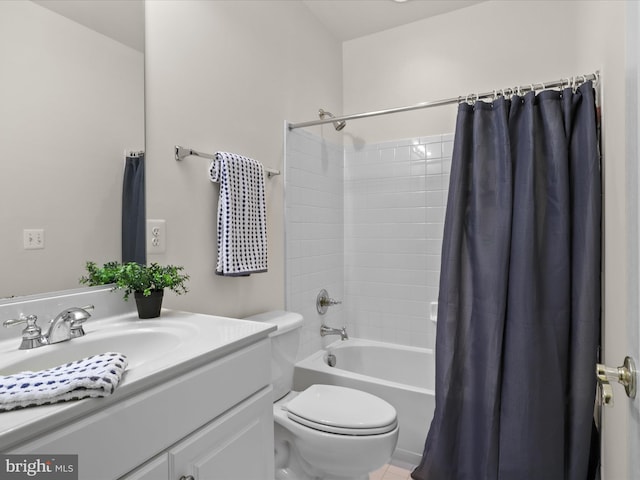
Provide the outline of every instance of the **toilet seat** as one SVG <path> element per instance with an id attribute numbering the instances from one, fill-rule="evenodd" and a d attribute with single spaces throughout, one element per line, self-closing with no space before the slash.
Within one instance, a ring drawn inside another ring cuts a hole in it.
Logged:
<path id="1" fill-rule="evenodd" d="M 397 416 L 394 407 L 385 401 L 371 394 L 350 388 L 328 385 L 312 385 L 286 404 L 287 417 L 295 422 L 322 432 L 338 434 L 359 436 L 376 435 L 387 433 L 395 429 L 397 425 Z"/>

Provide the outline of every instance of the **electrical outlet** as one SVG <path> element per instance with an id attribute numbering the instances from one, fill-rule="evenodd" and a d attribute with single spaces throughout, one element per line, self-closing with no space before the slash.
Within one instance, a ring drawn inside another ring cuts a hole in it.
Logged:
<path id="1" fill-rule="evenodd" d="M 44 249 L 45 244 L 44 241 L 44 229 L 23 229 L 23 246 L 25 250 L 38 249 Z"/>
<path id="2" fill-rule="evenodd" d="M 164 253 L 166 249 L 166 220 L 161 220 L 147 219 L 147 253 L 152 254 L 157 254 Z"/>

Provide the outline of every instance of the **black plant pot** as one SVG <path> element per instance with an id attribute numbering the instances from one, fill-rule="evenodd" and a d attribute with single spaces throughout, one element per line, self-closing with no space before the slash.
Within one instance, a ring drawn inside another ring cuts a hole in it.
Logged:
<path id="1" fill-rule="evenodd" d="M 139 318 L 142 319 L 155 318 L 160 316 L 164 290 L 153 290 L 149 296 L 144 296 L 142 292 L 134 292 Z"/>

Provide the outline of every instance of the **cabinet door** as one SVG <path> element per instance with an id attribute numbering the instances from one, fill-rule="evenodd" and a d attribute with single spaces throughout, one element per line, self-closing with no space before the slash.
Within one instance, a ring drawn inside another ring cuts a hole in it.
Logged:
<path id="1" fill-rule="evenodd" d="M 158 457 L 148 462 L 133 472 L 122 477 L 118 480 L 169 480 L 169 475 L 168 458 L 166 454 L 163 454 Z"/>
<path id="2" fill-rule="evenodd" d="M 195 480 L 268 480 L 274 478 L 273 435 L 273 418 L 272 389 L 268 387 L 257 393 L 228 412 L 185 439 L 169 451 L 170 480 L 177 480 L 191 475 Z"/>

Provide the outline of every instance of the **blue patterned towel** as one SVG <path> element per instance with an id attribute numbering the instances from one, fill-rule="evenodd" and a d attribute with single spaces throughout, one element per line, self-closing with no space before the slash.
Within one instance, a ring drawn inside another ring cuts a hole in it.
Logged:
<path id="1" fill-rule="evenodd" d="M 128 364 L 126 356 L 119 353 L 108 352 L 37 372 L 26 371 L 16 374 L 0 377 L 0 411 L 54 403 L 91 397 L 103 397 L 112 393 L 120 382 L 122 375 Z"/>
<path id="2" fill-rule="evenodd" d="M 209 170 L 210 181 L 221 183 L 218 207 L 217 245 L 218 251 L 216 274 L 227 276 L 242 276 L 267 271 L 266 203 L 265 198 L 264 173 L 262 164 L 256 160 L 226 152 L 217 152 Z"/>

